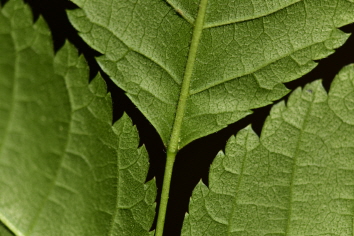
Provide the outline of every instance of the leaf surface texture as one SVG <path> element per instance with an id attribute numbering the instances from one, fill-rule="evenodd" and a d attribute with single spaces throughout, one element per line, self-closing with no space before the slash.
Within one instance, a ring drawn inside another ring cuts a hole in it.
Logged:
<path id="1" fill-rule="evenodd" d="M 284 96 L 288 91 L 283 84 L 298 78 L 307 73 L 317 65 L 314 61 L 325 57 L 332 53 L 334 48 L 340 47 L 349 36 L 336 28 L 354 22 L 354 3 L 347 0 L 275 0 L 271 1 L 227 0 L 208 0 L 202 30 L 202 36 L 198 42 L 193 42 L 192 38 L 193 30 L 199 7 L 199 0 L 129 0 L 91 1 L 71 0 L 81 8 L 69 12 L 70 20 L 79 31 L 82 38 L 92 47 L 103 54 L 97 59 L 101 67 L 119 87 L 125 90 L 132 101 L 155 127 L 166 146 L 169 141 L 175 118 L 183 80 L 186 73 L 188 54 L 192 44 L 197 43 L 197 51 L 192 72 L 180 135 L 180 148 L 196 139 L 217 131 L 251 113 L 251 109 L 267 105 Z"/>
<path id="2" fill-rule="evenodd" d="M 211 166 L 209 176 L 209 188 L 200 182 L 194 190 L 185 219 L 182 232 L 182 236 L 215 235 L 235 236 L 240 235 L 252 235 L 257 236 L 280 235 L 289 236 L 320 235 L 346 236 L 353 235 L 354 181 L 354 64 L 342 69 L 333 82 L 328 96 L 319 80 L 309 84 L 303 89 L 298 89 L 293 92 L 286 105 L 283 101 L 275 105 L 266 121 L 260 138 L 248 127 L 242 130 L 228 141 L 225 152 L 219 152 Z"/>
<path id="3" fill-rule="evenodd" d="M 89 69 L 83 57 L 68 43 L 54 56 L 50 33 L 41 16 L 33 25 L 32 15 L 28 7 L 18 0 L 11 0 L 1 9 L 0 16 L 0 172 L 0 220 L 17 236 L 70 235 L 148 235 L 155 213 L 155 200 L 156 192 L 155 179 L 145 183 L 149 165 L 147 153 L 144 147 L 138 148 L 139 141 L 137 131 L 126 114 L 112 126 L 112 106 L 111 97 L 107 92 L 105 83 L 99 75 L 88 84 Z"/>

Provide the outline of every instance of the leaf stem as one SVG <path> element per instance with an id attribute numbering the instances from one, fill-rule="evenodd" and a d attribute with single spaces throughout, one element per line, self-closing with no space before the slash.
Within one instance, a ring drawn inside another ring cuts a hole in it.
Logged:
<path id="1" fill-rule="evenodd" d="M 167 158 L 166 163 L 163 183 L 160 203 L 158 216 L 155 236 L 162 236 L 163 232 L 168 201 L 173 167 L 176 155 L 179 149 L 179 142 L 183 119 L 186 107 L 189 94 L 189 89 L 196 57 L 197 51 L 203 28 L 206 9 L 207 3 L 208 0 L 201 0 L 199 7 L 198 14 L 194 26 L 193 34 L 189 52 L 186 66 L 180 94 L 176 112 L 175 118 L 167 150 Z"/>
<path id="2" fill-rule="evenodd" d="M 169 196 L 170 185 L 172 176 L 172 172 L 175 159 L 176 153 L 167 152 L 167 157 L 164 176 L 162 190 L 159 209 L 155 236 L 162 236 L 164 227 L 166 213 L 168 200 Z"/>

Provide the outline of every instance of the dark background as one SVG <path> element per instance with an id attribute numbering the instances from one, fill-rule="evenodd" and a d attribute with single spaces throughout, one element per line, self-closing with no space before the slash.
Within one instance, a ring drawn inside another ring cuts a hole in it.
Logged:
<path id="1" fill-rule="evenodd" d="M 148 151 L 150 159 L 150 168 L 147 180 L 156 177 L 158 190 L 157 201 L 157 209 L 159 202 L 159 198 L 162 185 L 165 161 L 165 149 L 157 133 L 153 127 L 130 101 L 125 95 L 124 92 L 111 82 L 107 76 L 100 70 L 94 58 L 100 54 L 89 47 L 84 42 L 78 35 L 67 19 L 65 9 L 74 9 L 75 5 L 66 0 L 27 0 L 33 11 L 35 20 L 41 15 L 45 18 L 53 35 L 54 45 L 54 50 L 57 51 L 64 43 L 66 39 L 77 47 L 80 53 L 84 55 L 90 67 L 90 80 L 99 72 L 103 75 L 108 85 L 108 91 L 112 93 L 114 114 L 113 122 L 119 119 L 124 111 L 129 115 L 138 129 L 141 140 L 141 144 L 145 145 Z M 195 141 L 187 146 L 178 154 L 174 167 L 164 235 L 173 236 L 178 236 L 182 227 L 184 216 L 188 209 L 189 198 L 194 187 L 201 180 L 208 185 L 208 171 L 213 159 L 219 150 L 223 150 L 228 139 L 231 135 L 235 135 L 239 130 L 251 123 L 254 130 L 259 136 L 265 119 L 269 112 L 271 105 L 262 108 L 255 109 L 253 114 L 229 126 L 225 129 L 213 134 Z M 285 84 L 290 89 L 294 89 L 305 84 L 318 79 L 322 79 L 327 92 L 333 78 L 339 71 L 344 66 L 354 62 L 354 37 L 351 36 L 345 44 L 333 54 L 327 58 L 322 60 L 314 70 L 305 76 L 295 81 Z M 346 33 L 354 32 L 354 24 L 340 28 Z M 3 5 L 6 0 L 0 0 Z M 155 222 L 152 228 L 155 229 Z"/>

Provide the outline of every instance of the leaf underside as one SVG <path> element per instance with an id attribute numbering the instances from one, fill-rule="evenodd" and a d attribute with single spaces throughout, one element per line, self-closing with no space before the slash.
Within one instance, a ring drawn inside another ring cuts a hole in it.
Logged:
<path id="1" fill-rule="evenodd" d="M 283 84 L 298 78 L 312 70 L 317 64 L 313 61 L 326 57 L 345 42 L 348 36 L 337 28 L 354 21 L 354 3 L 347 0 L 286 0 L 282 1 L 216 0 L 209 0 L 206 12 L 205 20 L 193 70 L 180 136 L 180 148 L 196 139 L 217 131 L 251 113 L 251 109 L 265 106 L 284 96 L 288 91 Z M 118 86 L 125 90 L 132 101 L 155 127 L 166 146 L 171 134 L 187 60 L 194 24 L 198 10 L 199 0 L 184 1 L 180 0 L 115 0 L 110 1 L 90 0 L 71 0 L 81 8 L 69 12 L 70 20 L 81 36 L 90 46 L 103 54 L 97 60 L 102 68 Z"/>
<path id="2" fill-rule="evenodd" d="M 149 164 L 145 147 L 138 148 L 138 135 L 129 118 L 125 115 L 112 126 L 112 111 L 111 96 L 107 94 L 105 82 L 99 75 L 88 84 L 89 69 L 83 57 L 68 43 L 55 55 L 49 31 L 41 16 L 34 25 L 29 7 L 19 0 L 11 0 L 0 10 L 0 172 L 0 220 L 15 234 L 20 236 L 67 235 L 150 235 L 149 231 L 155 215 L 155 202 L 156 192 L 155 179 L 145 183 Z"/>
<path id="3" fill-rule="evenodd" d="M 353 235 L 354 197 L 354 64 L 343 68 L 333 82 L 328 96 L 318 80 L 292 93 L 287 103 L 281 102 L 273 107 L 266 121 L 260 138 L 248 127 L 242 130 L 228 141 L 225 153 L 220 152 L 211 166 L 209 176 L 209 189 L 201 181 L 195 188 L 189 206 L 189 213 L 185 217 L 182 236 L 213 235 L 250 235 L 254 236 L 283 235 L 322 235 L 345 236 Z"/>

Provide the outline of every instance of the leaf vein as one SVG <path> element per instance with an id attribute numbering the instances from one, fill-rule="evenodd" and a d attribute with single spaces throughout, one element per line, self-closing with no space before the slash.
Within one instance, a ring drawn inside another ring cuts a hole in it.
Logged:
<path id="1" fill-rule="evenodd" d="M 108 31 L 114 36 L 127 48 L 128 52 L 128 53 L 125 53 L 118 61 L 124 58 L 127 54 L 132 51 L 151 61 L 152 62 L 164 71 L 173 79 L 176 84 L 180 85 L 180 84 L 177 79 L 177 76 L 173 75 L 174 74 L 161 64 L 151 58 L 147 55 L 140 51 L 131 47 L 126 43 L 117 35 L 111 30 L 107 27 L 103 25 L 90 21 L 91 23 L 103 28 L 104 29 Z M 107 52 L 102 52 L 105 53 Z"/>
<path id="2" fill-rule="evenodd" d="M 292 215 L 293 199 L 294 184 L 295 178 L 295 173 L 297 170 L 298 162 L 297 164 L 299 152 L 302 138 L 305 131 L 304 130 L 308 121 L 307 117 L 309 116 L 312 110 L 314 101 L 310 101 L 310 105 L 305 115 L 304 114 L 304 119 L 300 133 L 298 137 L 293 158 L 293 162 L 289 187 L 290 187 L 289 200 L 289 208 L 286 226 L 285 227 L 285 235 L 290 235 L 290 227 Z"/>
<path id="3" fill-rule="evenodd" d="M 297 52 L 311 47 L 316 45 L 325 43 L 325 39 L 324 41 L 314 43 L 298 49 L 282 56 L 271 61 L 266 61 L 268 62 L 248 72 L 237 77 L 228 78 L 218 82 L 214 84 L 211 84 L 205 87 L 206 88 L 192 90 L 190 94 L 191 95 L 197 94 L 227 82 L 238 79 L 242 77 L 249 76 L 274 63 L 281 60 L 286 58 L 289 57 L 297 63 L 300 64 L 295 60 L 293 59 L 292 55 Z M 314 60 L 312 59 L 311 59 L 312 61 Z"/>
<path id="4" fill-rule="evenodd" d="M 185 14 L 177 14 L 187 22 L 192 25 L 194 25 L 195 19 L 192 17 L 188 18 Z M 166 3 L 177 12 L 181 11 L 179 9 L 178 7 L 177 9 L 177 7 L 173 5 L 173 3 L 168 0 L 166 0 Z"/>
<path id="5" fill-rule="evenodd" d="M 71 134 L 73 117 L 73 113 L 71 111 L 69 126 L 68 133 L 67 131 L 65 142 L 65 147 L 63 152 L 61 153 L 60 158 L 60 162 L 58 166 L 54 177 L 51 184 L 51 187 L 47 193 L 46 196 L 41 203 L 39 209 L 38 207 L 38 211 L 33 218 L 32 223 L 29 224 L 29 228 L 26 234 L 30 235 L 41 215 L 47 202 L 51 199 L 49 199 L 53 191 L 59 176 L 60 171 L 63 167 L 65 154 L 67 153 L 67 150 L 69 146 L 70 134 Z M 71 96 L 69 96 L 70 104 L 74 104 L 72 100 Z M 64 83 L 67 89 L 67 91 L 70 91 L 68 87 L 66 82 Z M 65 81 L 64 77 L 63 80 Z"/>
<path id="6" fill-rule="evenodd" d="M 238 204 L 237 202 L 238 200 L 239 192 L 241 184 L 242 180 L 243 182 L 243 178 L 245 167 L 245 163 L 247 159 L 248 155 L 248 150 L 247 150 L 243 158 L 242 165 L 240 171 L 239 179 L 237 185 L 235 189 L 235 194 L 234 199 L 231 210 L 230 215 L 228 222 L 227 232 L 227 236 L 230 236 L 231 234 L 231 226 L 232 220 L 236 211 L 236 208 Z M 246 141 L 247 139 L 249 137 L 246 137 Z"/>
<path id="7" fill-rule="evenodd" d="M 228 25 L 240 23 L 257 19 L 271 15 L 277 13 L 277 12 L 287 8 L 300 2 L 305 0 L 298 0 L 295 2 L 290 4 L 274 10 L 275 11 L 265 13 L 263 14 L 257 15 L 253 17 L 246 17 L 242 19 L 230 21 L 220 23 L 216 23 L 212 24 L 213 23 L 207 24 L 206 23 L 204 29 L 211 28 L 219 27 Z"/>

